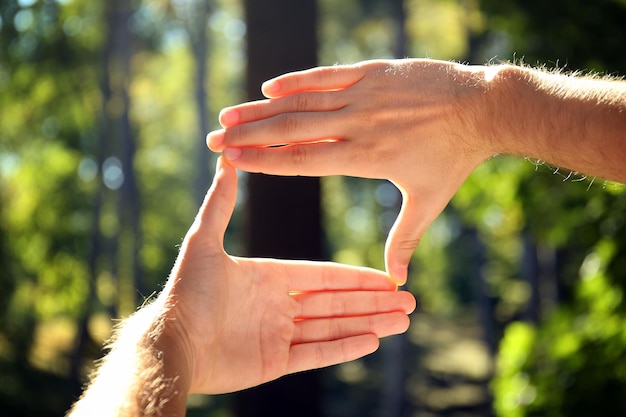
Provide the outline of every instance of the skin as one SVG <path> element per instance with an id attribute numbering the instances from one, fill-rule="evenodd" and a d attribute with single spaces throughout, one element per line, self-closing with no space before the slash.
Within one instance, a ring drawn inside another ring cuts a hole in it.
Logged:
<path id="1" fill-rule="evenodd" d="M 237 185 L 235 169 L 219 158 L 215 179 L 195 220 L 186 236 L 171 274 L 162 292 L 153 303 L 144 307 L 126 321 L 119 331 L 91 384 L 69 415 L 75 417 L 84 415 L 147 416 L 181 416 L 185 414 L 186 396 L 192 393 L 217 394 L 244 389 L 278 378 L 283 375 L 352 360 L 375 351 L 379 343 L 378 338 L 407 331 L 409 323 L 408 314 L 415 309 L 415 298 L 407 292 L 398 290 L 388 275 L 379 271 L 324 262 L 289 261 L 266 259 L 252 259 L 230 256 L 224 250 L 223 237 L 235 204 Z"/>
<path id="2" fill-rule="evenodd" d="M 620 182 L 626 182 L 626 82 L 563 75 L 510 65 L 474 66 L 424 59 L 368 61 L 353 65 L 325 67 L 287 74 L 264 83 L 261 90 L 268 99 L 223 109 L 219 117 L 223 128 L 206 135 L 210 150 L 221 152 L 235 167 L 248 171 L 284 175 L 344 175 L 391 180 L 403 194 L 403 206 L 386 242 L 385 255 L 386 269 L 399 284 L 405 283 L 409 261 L 423 234 L 478 164 L 498 154 L 510 154 L 536 158 L 560 167 Z"/>

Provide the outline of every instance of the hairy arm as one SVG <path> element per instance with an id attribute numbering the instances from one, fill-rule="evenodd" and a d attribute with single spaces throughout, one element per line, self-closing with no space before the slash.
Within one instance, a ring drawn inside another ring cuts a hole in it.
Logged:
<path id="1" fill-rule="evenodd" d="M 186 400 L 191 377 L 190 367 L 185 362 L 186 358 L 171 331 L 172 323 L 168 323 L 167 314 L 160 299 L 152 304 L 143 308 L 122 323 L 116 330 L 109 347 L 109 352 L 103 359 L 94 373 L 88 388 L 69 413 L 67 417 L 77 417 L 103 415 L 123 417 L 138 416 L 152 417 L 165 416 L 185 416 Z"/>
<path id="2" fill-rule="evenodd" d="M 604 78 L 553 73 L 516 66 L 506 65 L 494 68 L 492 86 L 495 97 L 491 120 L 487 121 L 492 127 L 483 130 L 495 133 L 491 139 L 497 152 L 515 154 L 535 158 L 560 167 L 618 182 L 626 183 L 626 82 Z"/>

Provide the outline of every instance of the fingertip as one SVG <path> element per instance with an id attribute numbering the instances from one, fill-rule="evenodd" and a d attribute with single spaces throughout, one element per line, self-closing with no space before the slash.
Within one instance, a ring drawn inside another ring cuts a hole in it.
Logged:
<path id="1" fill-rule="evenodd" d="M 197 227 L 204 230 L 211 230 L 211 233 L 202 234 L 202 240 L 206 242 L 210 242 L 218 247 L 222 245 L 223 234 L 227 226 L 235 204 L 237 192 L 237 180 L 236 169 L 229 164 L 223 157 L 219 156 L 216 161 L 215 169 L 215 173 L 212 184 L 206 194 L 198 215 L 200 222 Z M 225 209 L 215 209 L 222 206 Z"/>
<path id="2" fill-rule="evenodd" d="M 236 168 L 232 165 L 229 162 L 223 155 L 219 155 L 217 159 L 216 166 L 216 176 L 220 176 L 225 175 L 233 177 L 235 180 L 237 179 Z"/>
<path id="3" fill-rule="evenodd" d="M 367 354 L 375 353 L 373 352 L 377 351 L 380 346 L 380 338 L 378 338 L 378 336 L 374 334 L 371 334 L 370 349 L 371 349 L 369 353 Z"/>
<path id="4" fill-rule="evenodd" d="M 270 98 L 275 97 L 280 91 L 280 84 L 276 79 L 272 79 L 267 81 L 262 84 L 261 89 L 262 92 L 265 97 Z"/>
<path id="5" fill-rule="evenodd" d="M 393 334 L 402 334 L 406 332 L 409 329 L 410 325 L 410 318 L 407 312 L 407 314 L 402 315 L 402 318 L 398 320 L 398 325 L 395 333 Z"/>
<path id="6" fill-rule="evenodd" d="M 407 313 L 406 320 L 406 327 L 404 331 L 405 332 L 409 330 L 411 322 L 411 319 L 409 315 Z"/>
<path id="7" fill-rule="evenodd" d="M 225 131 L 223 129 L 214 131 L 208 133 L 206 137 L 206 143 L 209 149 L 215 152 L 219 152 L 222 145 L 225 139 Z"/>
<path id="8" fill-rule="evenodd" d="M 410 297 L 409 307 L 406 310 L 407 318 L 408 316 L 408 315 L 413 313 L 417 308 L 417 301 L 414 295 L 407 291 L 405 291 Z"/>
<path id="9" fill-rule="evenodd" d="M 399 263 L 391 262 L 387 267 L 387 271 L 393 281 L 395 282 L 397 286 L 401 286 L 406 284 L 408 275 L 408 265 L 403 263 Z"/>
<path id="10" fill-rule="evenodd" d="M 240 122 L 241 118 L 239 111 L 238 111 L 233 108 L 225 108 L 220 111 L 218 118 L 220 125 L 225 128 L 235 125 Z"/>

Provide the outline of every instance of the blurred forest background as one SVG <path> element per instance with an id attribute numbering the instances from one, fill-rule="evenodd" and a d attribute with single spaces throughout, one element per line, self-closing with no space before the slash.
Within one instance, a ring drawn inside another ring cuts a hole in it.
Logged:
<path id="1" fill-rule="evenodd" d="M 7 416 L 62 416 L 76 397 L 116 318 L 129 314 L 166 279 L 181 241 L 211 180 L 215 158 L 205 147 L 204 135 L 216 127 L 220 108 L 257 97 L 260 82 L 278 73 L 322 64 L 351 63 L 370 58 L 429 57 L 481 64 L 503 60 L 561 69 L 626 75 L 626 0 L 244 0 L 1 0 L 0 5 L 0 414 Z M 420 301 L 408 334 L 386 339 L 378 352 L 355 362 L 296 376 L 242 394 L 212 397 L 190 397 L 190 416 L 226 417 L 299 415 L 362 417 L 577 416 L 626 414 L 626 300 L 626 193 L 623 186 L 548 166 L 542 162 L 501 156 L 479 167 L 428 231 L 414 257 L 408 287 Z M 236 213 L 226 239 L 231 254 L 306 257 L 383 268 L 383 243 L 400 205 L 398 192 L 388 182 L 339 177 L 305 180 L 277 188 L 272 177 L 243 175 Z M 294 254 L 272 249 L 283 232 L 266 233 L 257 216 L 287 203 L 309 207 L 312 212 L 289 220 L 312 228 L 306 235 L 284 226 L 285 238 L 314 245 Z M 291 410 L 275 410 L 276 403 L 286 403 Z"/>

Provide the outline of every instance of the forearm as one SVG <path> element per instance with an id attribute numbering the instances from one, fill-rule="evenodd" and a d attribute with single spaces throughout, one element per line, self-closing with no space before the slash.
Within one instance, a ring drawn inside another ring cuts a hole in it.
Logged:
<path id="1" fill-rule="evenodd" d="M 111 346 L 110 351 L 103 359 L 86 391 L 70 412 L 68 417 L 78 417 L 98 415 L 105 415 L 121 417 L 137 417 L 184 416 L 186 411 L 186 399 L 189 386 L 189 369 L 184 361 L 185 356 L 172 338 L 163 331 L 165 320 L 160 303 L 156 303 L 142 309 L 128 319 L 119 330 Z"/>
<path id="2" fill-rule="evenodd" d="M 560 167 L 614 181 L 626 183 L 626 83 L 621 81 L 572 76 L 544 72 L 516 66 L 500 66 L 494 73 L 493 86 L 488 93 L 494 95 L 490 114 L 493 136 L 492 141 L 497 152 L 532 157 Z"/>

